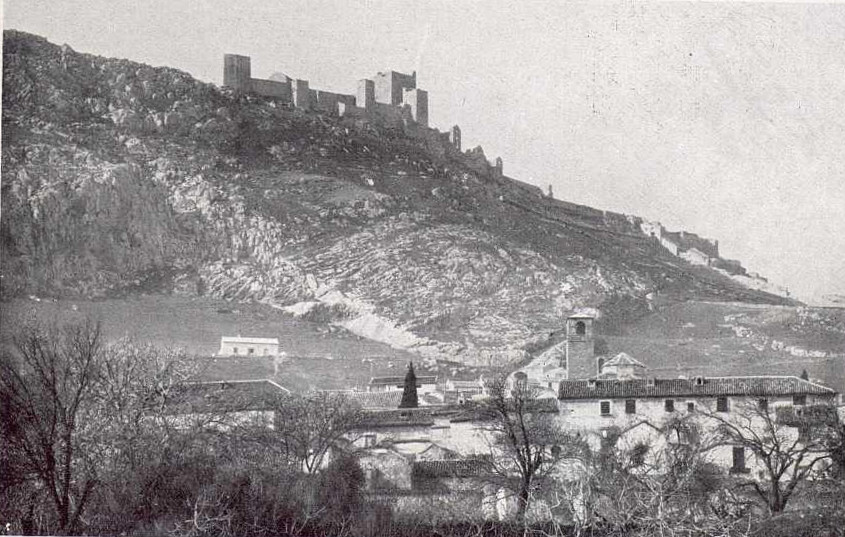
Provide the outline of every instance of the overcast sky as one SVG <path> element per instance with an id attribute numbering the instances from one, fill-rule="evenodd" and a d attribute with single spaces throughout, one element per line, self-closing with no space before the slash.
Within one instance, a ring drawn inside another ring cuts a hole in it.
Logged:
<path id="1" fill-rule="evenodd" d="M 4 0 L 4 27 L 33 32 L 81 51 L 180 68 L 205 81 L 222 82 L 222 54 L 233 52 L 252 56 L 253 77 L 265 77 L 275 70 L 311 81 L 311 87 L 354 93 L 356 80 L 381 70 L 418 71 L 418 87 L 429 90 L 431 124 L 443 130 L 457 123 L 462 127 L 465 148 L 481 144 L 489 158 L 503 156 L 506 174 L 553 190 L 558 198 L 658 220 L 671 229 L 683 229 L 719 239 L 723 256 L 735 258 L 801 297 L 845 292 L 845 8 L 844 4 L 575 2 L 421 1 L 138 0 Z"/>

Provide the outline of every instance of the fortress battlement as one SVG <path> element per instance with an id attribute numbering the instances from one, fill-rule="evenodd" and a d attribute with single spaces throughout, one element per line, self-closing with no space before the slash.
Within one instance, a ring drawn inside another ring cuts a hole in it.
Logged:
<path id="1" fill-rule="evenodd" d="M 410 121 L 424 127 L 428 127 L 428 92 L 416 87 L 416 71 L 409 75 L 394 71 L 379 72 L 371 79 L 359 80 L 356 94 L 343 94 L 310 88 L 308 80 L 293 79 L 282 73 L 276 73 L 268 79 L 252 78 L 251 57 L 233 54 L 224 54 L 224 76 L 223 85 L 238 91 L 278 99 L 304 110 L 314 110 L 339 116 L 354 115 L 367 116 L 386 121 Z"/>
<path id="2" fill-rule="evenodd" d="M 463 155 L 465 164 L 476 172 L 495 177 L 503 177 L 503 161 L 499 156 L 492 162 L 488 161 L 480 147 L 461 153 L 461 128 L 455 124 L 447 134 L 429 128 L 429 109 L 428 92 L 417 87 L 417 75 L 415 71 L 409 74 L 391 70 L 379 72 L 371 78 L 358 80 L 355 94 L 343 94 L 310 88 L 308 80 L 294 79 L 281 72 L 274 73 L 267 79 L 252 78 L 251 57 L 234 54 L 224 54 L 224 70 L 223 85 L 239 92 L 273 98 L 289 104 L 298 109 L 328 114 L 341 117 L 359 118 L 386 126 L 413 126 L 412 131 L 422 132 L 424 137 L 430 135 L 447 151 Z"/>

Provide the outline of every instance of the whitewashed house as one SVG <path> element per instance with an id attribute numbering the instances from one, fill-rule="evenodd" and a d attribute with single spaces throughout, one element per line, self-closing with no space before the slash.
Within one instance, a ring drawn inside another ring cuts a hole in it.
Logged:
<path id="1" fill-rule="evenodd" d="M 561 381 L 558 399 L 561 425 L 567 429 L 586 433 L 595 449 L 599 449 L 603 440 L 611 436 L 618 437 L 625 448 L 641 442 L 660 448 L 661 429 L 672 420 L 687 418 L 695 425 L 696 435 L 707 435 L 715 431 L 722 421 L 742 420 L 753 424 L 761 419 L 755 409 L 771 409 L 780 419 L 781 409 L 800 414 L 805 407 L 834 402 L 836 394 L 834 390 L 798 377 L 784 376 L 708 377 L 666 379 L 652 378 L 630 373 L 643 371 L 641 367 L 624 368 L 624 376 L 618 378 L 609 370 L 607 362 L 600 378 Z M 750 473 L 757 470 L 757 463 L 744 447 L 725 444 L 713 446 L 708 453 L 709 460 L 733 473 Z M 801 433 L 795 428 L 794 436 Z M 695 441 L 688 438 L 679 441 Z"/>
<path id="2" fill-rule="evenodd" d="M 240 336 L 222 336 L 219 350 L 217 354 L 219 356 L 279 356 L 279 340 L 275 338 L 244 337 Z"/>

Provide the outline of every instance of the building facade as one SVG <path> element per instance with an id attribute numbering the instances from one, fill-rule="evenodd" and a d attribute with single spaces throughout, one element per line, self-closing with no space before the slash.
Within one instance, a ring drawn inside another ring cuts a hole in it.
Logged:
<path id="1" fill-rule="evenodd" d="M 607 373 L 603 378 L 564 381 L 560 385 L 559 402 L 561 426 L 569 430 L 585 433 L 593 449 L 600 449 L 604 441 L 611 436 L 617 439 L 621 448 L 642 444 L 660 447 L 665 437 L 667 423 L 684 420 L 693 427 L 696 437 L 677 439 L 683 442 L 699 442 L 711 437 L 707 455 L 710 461 L 732 473 L 754 473 L 762 467 L 747 448 L 717 440 L 715 433 L 724 423 L 738 423 L 762 432 L 767 427 L 766 412 L 771 412 L 771 420 L 777 420 L 784 410 L 800 413 L 806 408 L 835 403 L 836 393 L 832 389 L 797 377 L 783 376 L 711 377 L 662 379 L 634 376 L 618 378 Z M 797 439 L 800 432 L 797 428 L 787 434 Z"/>
<path id="2" fill-rule="evenodd" d="M 276 338 L 267 338 L 232 336 L 223 336 L 221 339 L 220 348 L 217 354 L 219 356 L 279 356 L 279 340 Z"/>

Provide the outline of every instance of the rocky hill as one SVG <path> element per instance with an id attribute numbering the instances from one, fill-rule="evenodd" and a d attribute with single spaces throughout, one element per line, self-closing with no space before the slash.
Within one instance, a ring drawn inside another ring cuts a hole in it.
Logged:
<path id="1" fill-rule="evenodd" d="M 602 213 L 547 199 L 537 189 L 473 166 L 466 155 L 451 153 L 410 126 L 395 128 L 297 110 L 271 99 L 242 95 L 198 81 L 181 71 L 79 53 L 24 32 L 4 31 L 1 268 L 3 299 L 24 295 L 96 297 L 118 297 L 136 293 L 175 293 L 269 303 L 297 315 L 316 315 L 355 333 L 425 355 L 489 364 L 522 358 L 527 350 L 543 346 L 563 315 L 580 308 L 596 308 L 610 327 L 643 315 L 656 305 L 695 299 L 780 304 L 786 299 L 745 288 L 707 267 L 694 266 L 670 254 L 638 230 L 635 220 L 599 218 Z"/>

